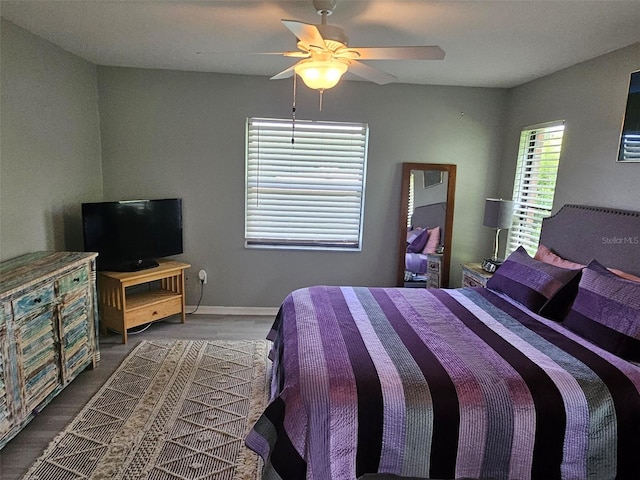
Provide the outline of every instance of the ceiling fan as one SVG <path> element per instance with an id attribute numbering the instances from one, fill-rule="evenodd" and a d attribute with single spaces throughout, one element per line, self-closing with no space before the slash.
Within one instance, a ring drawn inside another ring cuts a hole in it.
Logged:
<path id="1" fill-rule="evenodd" d="M 283 24 L 297 37 L 297 51 L 282 52 L 277 53 L 287 57 L 302 58 L 299 62 L 270 78 L 273 79 L 289 78 L 297 73 L 308 87 L 322 91 L 335 86 L 346 71 L 381 85 L 396 80 L 395 76 L 360 62 L 360 60 L 442 60 L 446 53 L 438 46 L 361 47 L 349 47 L 347 34 L 339 27 L 327 24 L 327 16 L 331 15 L 336 5 L 336 0 L 313 0 L 313 6 L 322 17 L 321 24 L 315 25 L 293 20 L 282 20 Z"/>

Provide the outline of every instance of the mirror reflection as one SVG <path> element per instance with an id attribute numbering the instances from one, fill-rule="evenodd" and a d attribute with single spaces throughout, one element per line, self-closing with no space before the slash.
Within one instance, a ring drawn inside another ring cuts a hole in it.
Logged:
<path id="1" fill-rule="evenodd" d="M 403 163 L 401 213 L 398 268 L 398 285 L 408 287 L 433 288 L 448 287 L 449 283 L 450 255 L 455 188 L 455 180 L 456 166 L 449 164 L 429 164 Z"/>

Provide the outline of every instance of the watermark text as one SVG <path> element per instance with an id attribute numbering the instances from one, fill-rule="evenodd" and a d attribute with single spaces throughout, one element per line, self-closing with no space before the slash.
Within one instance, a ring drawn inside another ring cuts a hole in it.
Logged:
<path id="1" fill-rule="evenodd" d="M 640 237 L 636 236 L 620 237 L 615 236 L 613 237 L 602 237 L 602 243 L 606 245 L 619 245 L 623 244 L 632 245 L 636 245 L 640 244 Z"/>

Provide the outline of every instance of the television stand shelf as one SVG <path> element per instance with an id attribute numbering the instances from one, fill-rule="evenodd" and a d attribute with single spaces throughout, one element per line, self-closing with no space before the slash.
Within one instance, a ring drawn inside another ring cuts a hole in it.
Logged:
<path id="1" fill-rule="evenodd" d="M 104 335 L 108 329 L 114 330 L 122 334 L 123 343 L 127 344 L 127 330 L 131 328 L 162 319 L 175 314 L 181 314 L 182 323 L 185 323 L 184 270 L 191 265 L 175 261 L 160 260 L 157 267 L 134 272 L 121 272 L 103 271 L 98 273 L 98 283 L 100 318 L 101 331 Z M 141 292 L 128 292 L 127 288 L 149 283 L 149 290 Z"/>

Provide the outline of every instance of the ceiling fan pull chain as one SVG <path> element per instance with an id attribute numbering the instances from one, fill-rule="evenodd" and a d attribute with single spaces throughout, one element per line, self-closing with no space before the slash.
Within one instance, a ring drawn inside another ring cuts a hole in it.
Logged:
<path id="1" fill-rule="evenodd" d="M 294 137 L 295 135 L 295 129 L 296 107 L 296 98 L 297 84 L 296 79 L 297 75 L 295 73 L 293 76 L 293 92 L 292 115 L 292 131 L 291 144 L 294 145 L 295 141 Z"/>

